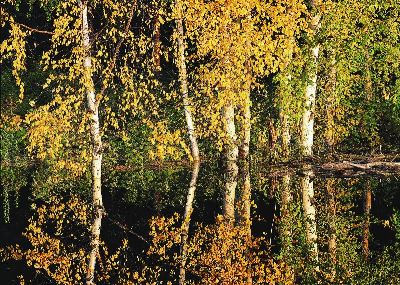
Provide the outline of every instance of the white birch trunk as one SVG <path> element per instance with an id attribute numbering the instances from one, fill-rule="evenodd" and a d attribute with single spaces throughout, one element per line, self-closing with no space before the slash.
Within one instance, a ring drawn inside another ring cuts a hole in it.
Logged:
<path id="1" fill-rule="evenodd" d="M 313 156 L 314 128 L 314 117 L 315 105 L 317 86 L 317 63 L 319 51 L 319 45 L 315 46 L 317 47 L 312 48 L 313 61 L 314 67 L 308 78 L 309 78 L 310 82 L 306 87 L 305 98 L 305 108 L 303 114 L 302 121 L 301 134 L 302 154 L 305 156 Z"/>
<path id="2" fill-rule="evenodd" d="M 317 67 L 320 47 L 317 43 L 311 50 L 312 63 L 308 73 L 308 78 L 309 82 L 306 87 L 305 98 L 305 107 L 302 118 L 301 135 L 301 147 L 303 156 L 313 156 L 314 129 L 314 114 L 316 97 L 317 87 Z M 320 15 L 314 11 L 315 15 L 313 16 L 311 24 L 311 28 L 313 31 L 314 38 L 320 26 Z M 318 5 L 316 2 L 319 0 L 313 0 L 312 3 L 312 9 L 314 10 L 318 9 Z"/>
<path id="3" fill-rule="evenodd" d="M 224 198 L 223 213 L 226 219 L 231 222 L 234 222 L 235 218 L 235 206 L 234 208 L 237 182 L 238 170 L 237 162 L 238 152 L 236 131 L 235 124 L 235 114 L 234 107 L 232 102 L 228 102 L 224 108 L 223 115 L 224 119 L 225 129 L 227 140 L 225 143 L 226 171 L 226 177 Z"/>
<path id="4" fill-rule="evenodd" d="M 306 237 L 310 250 L 311 257 L 314 262 L 318 262 L 318 256 L 317 235 L 316 214 L 316 210 L 314 200 L 314 193 L 313 182 L 311 178 L 312 171 L 307 169 L 305 172 L 305 176 L 301 178 L 302 198 L 303 212 L 305 220 Z"/>
<path id="5" fill-rule="evenodd" d="M 178 17 L 176 20 L 177 46 L 176 56 L 177 55 L 176 63 L 178 68 L 179 74 L 180 90 L 183 100 L 185 117 L 187 125 L 189 138 L 191 147 L 191 154 L 194 162 L 193 166 L 192 175 L 189 187 L 185 209 L 182 228 L 181 243 L 181 260 L 179 276 L 179 285 L 185 284 L 186 280 L 186 273 L 185 269 L 187 257 L 187 241 L 189 230 L 191 214 L 193 210 L 193 203 L 196 187 L 200 163 L 199 151 L 192 114 L 190 108 L 190 101 L 188 95 L 188 89 L 187 72 L 185 58 L 185 51 L 184 36 L 182 16 L 178 1 L 176 1 L 175 6 L 178 11 Z"/>
<path id="6" fill-rule="evenodd" d="M 192 175 L 187 196 L 183 220 L 180 251 L 181 253 L 181 260 L 179 276 L 179 285 L 184 285 L 186 281 L 186 273 L 185 269 L 187 257 L 187 253 L 188 249 L 187 242 L 189 230 L 190 225 L 191 215 L 193 211 L 193 204 L 196 188 L 197 181 L 200 165 L 200 161 L 194 161 L 192 172 Z"/>
<path id="7" fill-rule="evenodd" d="M 185 117 L 187 125 L 189 138 L 191 146 L 191 154 L 194 161 L 199 161 L 199 152 L 196 134 L 195 133 L 195 128 L 192 115 L 190 108 L 190 101 L 188 95 L 188 89 L 187 72 L 185 58 L 185 47 L 184 38 L 183 23 L 181 15 L 180 7 L 178 7 L 178 1 L 176 0 L 175 5 L 178 10 L 178 17 L 176 20 L 177 44 L 177 57 L 176 62 L 179 72 L 180 91 L 183 99 Z"/>
<path id="8" fill-rule="evenodd" d="M 88 11 L 87 2 L 79 1 L 82 11 L 82 44 L 85 54 L 83 63 L 84 67 L 85 84 L 88 108 L 88 112 L 90 115 L 90 130 L 92 142 L 92 193 L 93 199 L 92 204 L 94 211 L 94 220 L 91 229 L 90 252 L 86 277 L 86 284 L 89 285 L 94 284 L 94 275 L 96 262 L 96 258 L 98 254 L 100 238 L 101 223 L 104 210 L 103 206 L 101 188 L 101 177 L 102 155 L 102 143 L 100 131 L 100 126 L 98 110 L 98 103 L 96 99 L 92 75 L 92 66 L 90 52 L 90 42 L 88 16 Z"/>

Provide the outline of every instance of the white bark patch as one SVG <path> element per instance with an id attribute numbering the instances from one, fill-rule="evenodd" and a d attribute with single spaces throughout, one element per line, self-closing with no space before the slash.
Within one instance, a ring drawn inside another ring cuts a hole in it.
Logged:
<path id="1" fill-rule="evenodd" d="M 302 198 L 303 212 L 305 220 L 306 238 L 309 245 L 312 259 L 316 262 L 318 262 L 318 255 L 317 236 L 316 213 L 316 209 L 314 201 L 314 193 L 313 182 L 311 178 L 312 172 L 311 170 L 305 170 L 305 176 L 301 178 Z"/>
<path id="2" fill-rule="evenodd" d="M 226 148 L 225 152 L 226 162 L 226 176 L 225 189 L 223 211 L 225 217 L 230 221 L 234 222 L 235 216 L 235 206 L 234 208 L 237 182 L 238 171 L 237 160 L 238 154 L 237 139 L 235 125 L 235 114 L 234 107 L 232 103 L 228 103 L 224 108 L 223 114 L 225 122 L 225 130 L 227 137 Z"/>

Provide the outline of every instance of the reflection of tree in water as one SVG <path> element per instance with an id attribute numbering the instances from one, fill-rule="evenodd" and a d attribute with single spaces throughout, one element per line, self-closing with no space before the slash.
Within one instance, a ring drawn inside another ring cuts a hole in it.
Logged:
<path id="1" fill-rule="evenodd" d="M 217 279 L 230 284 L 245 284 L 277 281 L 289 284 L 314 284 L 319 280 L 338 284 L 352 280 L 367 280 L 378 275 L 378 266 L 390 266 L 385 280 L 395 280 L 396 260 L 389 258 L 386 248 L 397 254 L 393 242 L 383 249 L 375 245 L 379 238 L 373 230 L 369 232 L 369 259 L 365 259 L 363 252 L 366 222 L 364 208 L 366 190 L 391 192 L 397 186 L 395 179 L 384 184 L 386 190 L 375 180 L 360 178 L 354 179 L 312 178 L 314 194 L 313 205 L 315 209 L 315 226 L 318 233 L 318 261 L 311 262 L 312 248 L 307 237 L 307 230 L 311 220 L 306 218 L 303 194 L 310 192 L 304 191 L 304 177 L 286 175 L 276 180 L 275 193 L 279 212 L 278 231 L 273 231 L 275 240 L 279 241 L 279 245 L 269 243 L 270 236 L 264 236 L 262 232 L 269 232 L 271 224 L 266 222 L 260 231 L 260 223 L 256 221 L 257 227 L 251 226 L 253 218 L 260 215 L 264 196 L 261 185 L 267 181 L 259 173 L 251 172 L 252 192 L 246 192 L 244 176 L 240 176 L 236 209 L 237 220 L 235 224 L 227 223 L 224 217 L 218 216 L 214 222 L 200 223 L 215 219 L 205 212 L 204 189 L 215 189 L 215 193 L 210 195 L 217 198 L 224 183 L 219 181 L 220 188 L 214 186 L 221 177 L 211 179 L 213 168 L 206 164 L 198 176 L 194 204 L 194 179 L 198 170 L 177 169 L 164 177 L 157 175 L 158 179 L 149 175 L 147 181 L 141 176 L 136 177 L 138 185 L 147 185 L 147 189 L 158 188 L 165 203 L 172 202 L 170 206 L 160 208 L 160 214 L 171 212 L 171 205 L 181 205 L 173 208 L 182 213 L 186 213 L 186 218 L 170 218 L 160 216 L 153 218 L 150 228 L 123 218 L 127 213 L 113 213 L 103 221 L 105 230 L 100 247 L 98 284 L 106 284 L 107 280 L 144 280 L 156 282 L 167 280 L 178 282 L 180 269 L 184 268 L 186 284 L 215 284 Z M 82 213 L 86 207 L 73 200 L 62 199 L 58 201 L 52 200 L 36 208 L 36 213 L 26 231 L 29 244 L 2 252 L 2 258 L 17 259 L 44 269 L 40 274 L 55 281 L 67 276 L 76 282 L 74 266 L 85 268 L 85 263 L 78 264 L 87 250 L 82 238 L 89 240 L 89 233 L 86 227 L 79 226 L 81 217 L 90 215 Z M 393 195 L 384 194 L 388 208 L 397 207 Z M 51 213 L 64 211 L 70 214 L 55 215 L 47 222 L 42 218 Z M 370 223 L 377 224 L 377 217 L 369 211 Z M 115 212 L 128 210 L 111 203 Z M 250 212 L 250 195 L 257 205 Z M 135 249 L 139 244 L 146 250 L 142 254 Z M 117 219 L 121 226 L 115 227 L 110 219 Z M 134 236 L 132 232 L 144 238 L 150 245 Z M 146 199 L 141 198 L 134 203 L 148 203 Z M 165 179 L 171 189 L 163 190 Z M 148 217 L 157 212 L 155 211 L 144 214 Z M 373 263 L 372 260 L 382 260 L 381 264 Z M 124 176 L 116 181 L 125 182 Z M 57 207 L 64 210 L 57 211 L 51 207 Z M 126 266 L 122 270 L 117 263 Z M 222 200 L 219 207 L 222 214 Z M 128 240 L 122 243 L 124 236 Z M 394 276 L 388 276 L 391 271 Z M 63 262 L 70 264 L 66 267 Z M 186 210 L 181 206 L 186 205 Z"/>

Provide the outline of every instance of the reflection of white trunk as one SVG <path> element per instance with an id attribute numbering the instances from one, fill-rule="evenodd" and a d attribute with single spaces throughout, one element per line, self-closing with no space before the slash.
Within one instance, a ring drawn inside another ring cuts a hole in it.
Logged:
<path id="1" fill-rule="evenodd" d="M 302 154 L 305 156 L 311 156 L 313 155 L 314 127 L 314 113 L 316 96 L 317 88 L 317 66 L 320 46 L 317 44 L 311 48 L 311 57 L 312 61 L 307 75 L 309 82 L 306 87 L 305 98 L 305 108 L 303 114 L 302 120 L 301 135 L 301 140 Z M 314 10 L 318 10 L 318 4 L 319 0 L 313 0 L 311 4 L 315 14 L 313 18 L 312 17 L 311 27 L 314 37 L 317 33 L 318 29 L 320 25 L 320 17 L 319 13 Z"/>
<path id="2" fill-rule="evenodd" d="M 91 245 L 86 278 L 86 284 L 94 284 L 94 276 L 96 260 L 99 248 L 101 223 L 103 212 L 103 206 L 101 188 L 101 177 L 102 155 L 102 142 L 100 132 L 100 126 L 98 108 L 98 103 L 96 99 L 93 83 L 92 74 L 92 66 L 90 54 L 90 43 L 88 17 L 88 8 L 86 2 L 79 2 L 82 9 L 82 43 L 85 54 L 83 63 L 84 65 L 85 87 L 86 91 L 88 108 L 88 112 L 90 115 L 90 130 L 92 141 L 92 188 L 94 215 L 94 220 L 91 229 Z"/>
<path id="3" fill-rule="evenodd" d="M 364 217 L 363 234 L 362 243 L 363 255 L 365 259 L 368 259 L 369 253 L 369 235 L 370 217 L 370 213 L 372 205 L 372 201 L 371 186 L 367 184 L 367 188 L 365 192 L 364 203 Z"/>
<path id="4" fill-rule="evenodd" d="M 234 107 L 232 102 L 228 102 L 224 108 L 223 114 L 225 127 L 225 132 L 227 137 L 227 141 L 225 143 L 226 171 L 226 177 L 224 199 L 223 212 L 225 217 L 233 223 L 235 216 L 234 202 L 235 204 L 235 194 L 237 183 L 238 170 L 237 161 L 238 154 L 237 139 L 235 125 L 235 114 Z"/>
<path id="5" fill-rule="evenodd" d="M 305 176 L 301 178 L 302 197 L 303 207 L 303 211 L 305 219 L 306 237 L 308 244 L 310 248 L 311 254 L 312 259 L 317 262 L 318 260 L 317 232 L 316 219 L 316 210 L 314 200 L 314 193 L 313 182 L 311 178 L 312 171 L 307 169 L 305 172 Z"/>
<path id="6" fill-rule="evenodd" d="M 177 57 L 176 61 L 179 72 L 180 89 L 183 100 L 185 116 L 187 125 L 189 138 L 191 145 L 191 152 L 193 160 L 195 161 L 199 160 L 199 152 L 196 135 L 195 134 L 195 129 L 191 111 L 190 108 L 190 101 L 188 95 L 188 89 L 187 72 L 185 60 L 185 53 L 184 36 L 183 25 L 180 8 L 176 1 L 176 7 L 179 13 L 178 19 L 176 20 L 177 40 Z"/>
<path id="7" fill-rule="evenodd" d="M 181 260 L 179 278 L 179 285 L 185 284 L 185 272 L 186 274 L 185 268 L 187 257 L 187 251 L 188 249 L 187 242 L 189 230 L 191 216 L 193 209 L 193 202 L 195 194 L 196 187 L 199 170 L 200 165 L 199 161 L 195 161 L 193 165 L 191 181 L 189 187 L 183 220 L 181 239 L 181 249 L 180 247 L 181 255 Z"/>

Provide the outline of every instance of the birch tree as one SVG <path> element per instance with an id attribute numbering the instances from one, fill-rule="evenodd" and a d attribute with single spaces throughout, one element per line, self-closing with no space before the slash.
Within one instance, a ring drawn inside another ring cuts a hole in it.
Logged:
<path id="1" fill-rule="evenodd" d="M 189 137 L 191 149 L 191 156 L 194 162 L 192 170 L 192 174 L 187 196 L 186 205 L 184 211 L 181 239 L 180 251 L 181 259 L 179 275 L 179 284 L 182 285 L 186 283 L 186 268 L 185 270 L 188 247 L 187 242 L 189 231 L 191 216 L 193 209 L 193 202 L 195 194 L 196 186 L 200 164 L 199 148 L 198 145 L 194 122 L 191 110 L 192 107 L 189 99 L 188 80 L 186 65 L 185 50 L 185 38 L 182 17 L 182 7 L 180 1 L 176 0 L 174 5 L 176 17 L 175 23 L 176 45 L 176 59 L 175 59 L 179 74 L 180 92 L 182 97 L 187 128 L 187 132 Z"/>
<path id="2" fill-rule="evenodd" d="M 317 67 L 320 47 L 320 44 L 316 42 L 316 36 L 320 27 L 320 21 L 321 15 L 319 9 L 321 4 L 321 0 L 311 0 L 311 12 L 312 16 L 311 20 L 310 27 L 312 31 L 312 46 L 310 50 L 310 60 L 308 68 L 307 77 L 309 81 L 306 87 L 305 94 L 305 108 L 303 114 L 301 129 L 301 144 L 302 154 L 305 156 L 313 156 L 314 130 L 314 120 L 315 104 L 317 89 L 317 75 L 318 71 Z"/>
<path id="3" fill-rule="evenodd" d="M 302 17 L 302 12 L 306 11 L 304 4 L 300 1 L 274 1 L 267 3 L 260 1 L 233 1 L 219 0 L 217 1 L 187 1 L 184 7 L 188 38 L 197 46 L 195 52 L 191 57 L 194 62 L 203 62 L 193 75 L 193 80 L 196 84 L 198 96 L 204 100 L 198 99 L 197 118 L 199 122 L 198 128 L 201 136 L 207 136 L 215 138 L 216 147 L 220 150 L 224 150 L 226 160 L 224 202 L 223 212 L 228 219 L 232 220 L 234 216 L 234 209 L 238 172 L 237 160 L 240 152 L 243 159 L 247 159 L 249 151 L 251 108 L 251 92 L 257 84 L 257 79 L 283 68 L 292 55 L 298 48 L 296 44 L 296 38 L 305 27 L 305 21 Z"/>
<path id="4" fill-rule="evenodd" d="M 99 248 L 101 225 L 104 210 L 101 187 L 102 185 L 101 181 L 102 153 L 102 141 L 100 131 L 99 106 L 99 102 L 96 98 L 93 81 L 92 66 L 90 51 L 90 46 L 91 44 L 89 34 L 90 34 L 88 18 L 88 9 L 87 2 L 77 1 L 82 11 L 82 45 L 84 52 L 83 64 L 85 83 L 85 90 L 87 99 L 88 111 L 90 115 L 90 129 L 92 144 L 92 193 L 93 199 L 92 203 L 94 210 L 94 219 L 91 230 L 91 246 L 86 277 L 86 285 L 94 284 L 94 277 L 96 258 L 98 254 Z"/>

